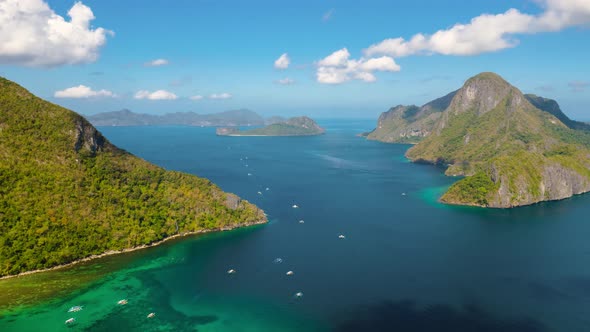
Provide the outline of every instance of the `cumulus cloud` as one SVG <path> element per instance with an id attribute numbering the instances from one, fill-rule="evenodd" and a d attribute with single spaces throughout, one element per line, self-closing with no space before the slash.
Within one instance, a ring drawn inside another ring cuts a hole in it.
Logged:
<path id="1" fill-rule="evenodd" d="M 290 85 L 295 83 L 296 82 L 292 79 L 288 77 L 286 77 L 281 79 L 274 81 L 278 84 L 283 85 Z"/>
<path id="2" fill-rule="evenodd" d="M 226 92 L 223 93 L 213 94 L 212 93 L 209 97 L 209 99 L 219 100 L 222 99 L 229 99 L 233 96 L 232 95 Z"/>
<path id="3" fill-rule="evenodd" d="M 289 67 L 290 63 L 290 59 L 287 53 L 283 53 L 274 63 L 274 67 L 277 69 L 286 69 Z"/>
<path id="4" fill-rule="evenodd" d="M 75 3 L 68 12 L 69 21 L 58 15 L 42 0 L 1 0 L 0 5 L 0 63 L 27 66 L 51 67 L 69 64 L 89 63 L 97 60 L 100 48 L 105 44 L 108 36 L 115 33 L 103 28 L 92 28 L 90 22 L 95 18 L 91 9 L 80 2 Z"/>
<path id="5" fill-rule="evenodd" d="M 201 95 L 195 95 L 188 98 L 194 101 L 198 101 L 203 99 L 204 97 Z"/>
<path id="6" fill-rule="evenodd" d="M 145 63 L 144 65 L 150 67 L 154 67 L 168 65 L 169 63 L 169 61 L 165 59 L 159 58 L 161 59 L 156 59 Z"/>
<path id="7" fill-rule="evenodd" d="M 393 58 L 386 56 L 375 58 L 366 58 L 362 57 L 358 60 L 350 59 L 350 52 L 345 48 L 334 52 L 318 62 L 317 66 L 316 78 L 319 83 L 328 84 L 338 84 L 353 80 L 360 80 L 366 82 L 373 82 L 377 80 L 373 72 L 380 71 L 396 72 L 400 70 L 400 66 L 396 64 Z"/>
<path id="8" fill-rule="evenodd" d="M 510 9 L 500 14 L 483 14 L 474 18 L 467 24 L 458 23 L 446 30 L 440 30 L 430 35 L 419 33 L 407 40 L 401 37 L 386 39 L 370 46 L 364 50 L 365 56 L 386 55 L 397 57 L 426 54 L 434 54 L 468 56 L 497 51 L 517 46 L 519 42 L 515 35 L 557 31 L 569 27 L 590 24 L 590 1 L 584 0 L 538 0 L 545 10 L 541 14 L 533 15 L 523 13 L 516 9 Z"/>
<path id="9" fill-rule="evenodd" d="M 91 88 L 84 85 L 79 85 L 79 86 L 67 88 L 63 90 L 57 91 L 54 93 L 54 97 L 59 98 L 76 98 L 74 99 L 97 97 L 116 97 L 116 95 L 112 92 L 104 89 L 96 91 L 91 89 Z"/>
<path id="10" fill-rule="evenodd" d="M 150 92 L 146 90 L 141 90 L 135 93 L 134 98 L 137 99 L 159 100 L 174 100 L 178 98 L 177 95 L 171 92 L 164 90 L 159 90 L 152 92 Z"/>
<path id="11" fill-rule="evenodd" d="M 407 40 L 403 37 L 389 38 L 374 44 L 363 50 L 363 57 L 358 60 L 350 60 L 350 54 L 346 48 L 337 51 L 319 61 L 316 74 L 319 83 L 340 83 L 356 79 L 370 82 L 374 81 L 375 77 L 372 72 L 380 70 L 391 71 L 399 71 L 400 67 L 395 63 L 394 58 L 418 55 L 427 55 L 436 54 L 458 56 L 468 56 L 497 51 L 517 46 L 519 42 L 518 35 L 558 31 L 569 27 L 590 25 L 590 0 L 535 0 L 543 9 L 538 15 L 523 13 L 516 9 L 511 9 L 499 14 L 483 14 L 471 19 L 469 23 L 458 23 L 447 29 L 439 30 L 431 34 L 417 33 Z"/>

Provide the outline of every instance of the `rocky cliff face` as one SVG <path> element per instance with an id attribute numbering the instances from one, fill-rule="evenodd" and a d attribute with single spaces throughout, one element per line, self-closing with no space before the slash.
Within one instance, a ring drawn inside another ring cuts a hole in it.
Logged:
<path id="1" fill-rule="evenodd" d="M 411 161 L 441 164 L 447 167 L 446 174 L 467 176 L 450 187 L 441 199 L 445 203 L 494 207 L 510 207 L 526 205 L 548 200 L 557 200 L 590 191 L 590 132 L 576 130 L 567 117 L 552 103 L 547 100 L 534 99 L 535 104 L 545 109 L 540 109 L 530 102 L 533 97 L 527 97 L 499 76 L 492 73 L 482 73 L 466 81 L 463 87 L 454 93 L 443 111 L 427 113 L 424 109 L 399 106 L 380 117 L 379 125 L 383 128 L 389 123 L 396 123 L 387 131 L 401 136 L 408 129 L 436 113 L 434 121 L 426 130 L 417 131 L 416 137 L 422 136 L 420 142 L 409 150 L 406 155 Z M 408 112 L 418 115 L 412 123 L 401 121 Z M 375 135 L 379 128 L 370 134 Z"/>
<path id="2" fill-rule="evenodd" d="M 449 105 L 456 91 L 445 96 L 432 101 L 420 107 L 413 105 L 409 106 L 399 105 L 380 115 L 377 126 L 374 130 L 366 135 L 367 139 L 373 140 L 377 140 L 390 143 L 416 143 L 429 135 L 440 118 L 442 113 Z"/>
<path id="3" fill-rule="evenodd" d="M 89 122 L 84 119 L 80 117 L 76 120 L 75 124 L 75 143 L 74 148 L 77 153 L 82 149 L 88 152 L 93 153 L 102 150 L 106 147 L 113 148 L 104 137 Z"/>

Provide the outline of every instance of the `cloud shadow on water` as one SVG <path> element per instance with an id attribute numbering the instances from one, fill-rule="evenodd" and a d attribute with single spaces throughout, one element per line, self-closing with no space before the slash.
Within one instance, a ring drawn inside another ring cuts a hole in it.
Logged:
<path id="1" fill-rule="evenodd" d="M 347 313 L 346 318 L 336 325 L 334 332 L 371 331 L 393 331 L 416 332 L 547 332 L 550 330 L 539 322 L 528 318 L 507 319 L 503 317 L 496 317 L 475 305 L 467 305 L 458 310 L 448 305 L 434 305 L 421 309 L 412 301 L 407 300 L 398 302 L 386 301 L 370 306 L 359 307 L 352 311 Z"/>

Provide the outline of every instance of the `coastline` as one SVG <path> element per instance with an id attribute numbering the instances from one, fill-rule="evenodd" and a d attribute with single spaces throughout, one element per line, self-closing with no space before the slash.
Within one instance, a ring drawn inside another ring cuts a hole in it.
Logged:
<path id="1" fill-rule="evenodd" d="M 267 218 L 239 225 L 212 229 L 205 229 L 183 233 L 175 234 L 150 244 L 146 244 L 131 248 L 126 248 L 118 251 L 116 250 L 110 250 L 100 254 L 88 256 L 65 264 L 58 265 L 53 267 L 42 269 L 28 271 L 13 275 L 1 276 L 0 281 L 13 278 L 39 273 L 51 271 L 73 266 L 80 263 L 89 261 L 104 257 L 121 254 L 132 252 L 148 248 L 157 246 L 173 239 L 208 233 L 229 231 L 241 228 L 264 224 L 268 222 Z"/>

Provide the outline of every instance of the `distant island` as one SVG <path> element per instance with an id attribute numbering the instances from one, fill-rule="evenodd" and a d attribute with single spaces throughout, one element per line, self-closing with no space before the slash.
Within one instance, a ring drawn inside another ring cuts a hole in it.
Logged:
<path id="1" fill-rule="evenodd" d="M 533 95 L 525 95 L 495 73 L 482 73 L 467 80 L 462 88 L 422 106 L 397 106 L 380 115 L 376 129 L 364 135 L 369 139 L 392 143 L 416 143 L 405 155 L 413 162 L 435 164 L 445 166 L 447 175 L 465 177 L 452 185 L 441 199 L 443 203 L 503 208 L 527 205 L 543 201 L 562 199 L 590 191 L 590 125 L 569 119 L 561 110 L 555 101 Z"/>
<path id="2" fill-rule="evenodd" d="M 227 111 L 218 113 L 206 114 L 199 114 L 192 112 L 179 112 L 157 115 L 138 113 L 126 109 L 118 111 L 101 113 L 86 117 L 94 126 L 145 126 L 168 125 L 177 125 L 213 127 L 222 126 L 260 126 L 273 123 L 277 121 L 277 117 L 271 117 L 268 121 L 254 111 L 244 109 Z"/>
<path id="3" fill-rule="evenodd" d="M 224 192 L 208 180 L 187 174 L 165 170 L 114 146 L 84 118 L 76 113 L 38 98 L 16 83 L 0 77 L 0 202 L 0 277 L 54 267 L 97 256 L 140 248 L 177 236 L 216 230 L 222 230 L 267 222 L 262 210 L 233 194 Z"/>
<path id="4" fill-rule="evenodd" d="M 304 136 L 321 135 L 326 131 L 315 122 L 315 121 L 308 117 L 303 116 L 301 117 L 294 117 L 287 120 L 277 122 L 261 128 L 246 130 L 242 130 L 235 128 L 218 128 L 216 134 L 220 136 Z"/>

